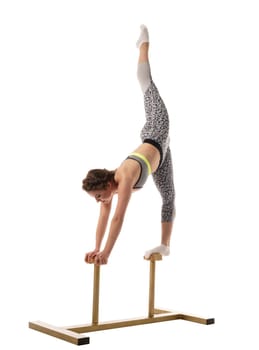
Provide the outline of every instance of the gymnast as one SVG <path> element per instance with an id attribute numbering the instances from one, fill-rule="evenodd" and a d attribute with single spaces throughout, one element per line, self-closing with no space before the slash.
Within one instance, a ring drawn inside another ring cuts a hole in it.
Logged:
<path id="1" fill-rule="evenodd" d="M 140 30 L 140 35 L 137 41 L 136 45 L 139 50 L 139 56 L 137 70 L 137 75 L 144 97 L 144 104 L 146 119 L 145 124 L 141 131 L 141 136 L 142 144 L 131 153 L 121 164 L 116 170 L 111 171 L 104 169 L 94 169 L 89 171 L 86 177 L 83 181 L 83 189 L 100 204 L 100 212 L 96 230 L 96 238 L 95 249 L 84 256 L 87 263 L 93 261 L 98 265 L 107 264 L 112 250 L 121 230 L 126 210 L 132 194 L 143 187 L 149 175 L 152 174 L 154 182 L 162 198 L 161 221 L 161 244 L 145 253 L 146 259 L 153 253 L 159 253 L 164 256 L 170 255 L 170 241 L 175 215 L 175 204 L 174 206 L 175 195 L 171 154 L 169 143 L 169 119 L 166 107 L 152 78 L 151 73 L 148 54 L 149 48 L 149 34 L 146 26 L 141 25 Z M 106 229 L 111 209 L 113 197 L 116 193 L 118 197 L 117 203 L 113 217 L 111 221 L 108 236 L 103 249 L 101 251 L 101 245 Z"/>

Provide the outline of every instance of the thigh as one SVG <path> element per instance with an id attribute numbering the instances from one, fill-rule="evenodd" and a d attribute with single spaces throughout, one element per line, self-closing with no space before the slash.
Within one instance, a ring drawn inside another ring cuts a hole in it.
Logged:
<path id="1" fill-rule="evenodd" d="M 146 139 L 151 139 L 160 145 L 163 154 L 162 157 L 163 162 L 168 148 L 170 139 L 169 134 L 169 118 L 167 110 L 165 105 L 153 81 L 145 94 L 145 102 L 146 122 L 144 126 L 141 131 L 141 138 L 144 143 Z"/>
<path id="2" fill-rule="evenodd" d="M 157 188 L 161 195 L 163 202 L 174 202 L 175 193 L 173 175 L 173 168 L 171 154 L 170 148 L 168 147 L 164 160 L 160 167 L 152 174 L 154 182 Z"/>

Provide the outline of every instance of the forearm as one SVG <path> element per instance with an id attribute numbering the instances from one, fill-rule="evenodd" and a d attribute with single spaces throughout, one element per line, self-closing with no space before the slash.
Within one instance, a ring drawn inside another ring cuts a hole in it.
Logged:
<path id="1" fill-rule="evenodd" d="M 105 229 L 103 230 L 101 230 L 97 228 L 96 234 L 95 247 L 96 250 L 100 250 L 102 241 L 105 233 Z"/>
<path id="2" fill-rule="evenodd" d="M 105 245 L 104 250 L 109 256 L 111 252 L 120 233 L 122 226 L 123 223 L 123 219 L 119 218 L 113 218 L 112 222 L 111 223 L 109 234 Z"/>
<path id="3" fill-rule="evenodd" d="M 107 256 L 109 256 L 112 250 L 121 230 L 126 210 L 128 203 L 129 202 L 132 190 L 132 183 L 128 181 L 127 181 L 127 177 L 125 181 L 119 184 L 118 191 L 118 202 L 116 208 L 115 213 L 111 222 L 109 233 L 104 249 L 104 253 L 105 252 Z"/>
<path id="4" fill-rule="evenodd" d="M 108 221 L 110 211 L 110 207 L 108 206 L 102 206 L 101 209 L 99 218 L 96 230 L 96 239 L 95 248 L 96 250 L 100 250 L 103 238 L 104 237 Z"/>

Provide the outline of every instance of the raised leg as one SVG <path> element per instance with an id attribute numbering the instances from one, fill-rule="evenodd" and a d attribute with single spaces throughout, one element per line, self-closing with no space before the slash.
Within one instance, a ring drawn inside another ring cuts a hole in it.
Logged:
<path id="1" fill-rule="evenodd" d="M 151 82 L 151 73 L 150 69 L 148 51 L 149 53 L 149 37 L 147 28 L 145 26 L 141 26 L 141 30 L 139 38 L 137 42 L 137 46 L 139 49 L 139 54 L 137 71 L 137 75 L 143 94 L 145 93 Z"/>

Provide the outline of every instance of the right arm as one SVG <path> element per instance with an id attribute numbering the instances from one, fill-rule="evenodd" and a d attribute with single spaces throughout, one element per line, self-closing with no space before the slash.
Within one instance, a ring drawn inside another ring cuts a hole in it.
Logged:
<path id="1" fill-rule="evenodd" d="M 110 203 L 101 203 L 100 208 L 100 213 L 97 226 L 96 233 L 96 241 L 95 250 L 100 250 L 101 245 L 106 229 L 109 217 L 110 214 L 112 201 L 108 202 Z"/>
<path id="2" fill-rule="evenodd" d="M 101 203 L 100 206 L 100 212 L 96 230 L 96 238 L 95 247 L 94 251 L 87 253 L 85 257 L 85 261 L 87 262 L 91 262 L 99 251 L 100 251 L 101 245 L 106 229 L 107 226 L 110 213 L 112 204 L 112 201 L 108 203 Z"/>

